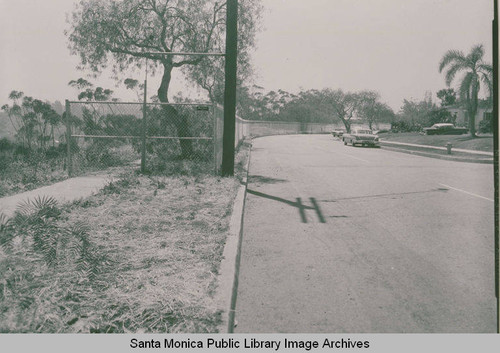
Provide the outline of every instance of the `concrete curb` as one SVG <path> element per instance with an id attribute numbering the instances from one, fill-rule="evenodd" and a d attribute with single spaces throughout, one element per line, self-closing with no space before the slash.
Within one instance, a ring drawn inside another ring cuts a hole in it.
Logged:
<path id="1" fill-rule="evenodd" d="M 404 148 L 399 148 L 395 146 L 389 146 L 382 144 L 385 142 L 381 141 L 381 146 L 386 150 L 396 152 L 404 153 L 426 157 L 434 158 L 439 159 L 460 162 L 476 163 L 487 164 L 493 164 L 493 158 L 486 158 L 488 159 L 480 158 L 472 158 L 444 155 L 433 153 Z"/>
<path id="2" fill-rule="evenodd" d="M 233 333 L 235 312 L 236 299 L 238 286 L 241 249 L 241 243 L 243 232 L 243 217 L 247 186 L 248 174 L 251 156 L 251 145 L 249 155 L 246 167 L 246 173 L 239 187 L 233 206 L 233 210 L 230 222 L 229 232 L 223 252 L 223 256 L 220 267 L 216 297 L 217 306 L 222 310 L 221 322 L 218 326 L 218 333 Z"/>

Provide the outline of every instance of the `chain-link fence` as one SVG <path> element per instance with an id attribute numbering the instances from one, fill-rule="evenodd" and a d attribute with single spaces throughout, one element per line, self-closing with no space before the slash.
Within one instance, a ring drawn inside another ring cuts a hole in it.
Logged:
<path id="1" fill-rule="evenodd" d="M 211 104 L 174 104 L 118 102 L 94 102 L 66 101 L 67 138 L 70 142 L 68 146 L 68 171 L 71 176 L 94 170 L 130 164 L 136 164 L 141 166 L 142 171 L 173 172 L 216 172 L 214 135 L 215 131 L 214 109 Z"/>

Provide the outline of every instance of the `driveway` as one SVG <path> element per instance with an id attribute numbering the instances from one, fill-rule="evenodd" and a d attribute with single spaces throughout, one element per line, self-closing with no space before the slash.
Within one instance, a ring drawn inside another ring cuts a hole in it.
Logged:
<path id="1" fill-rule="evenodd" d="M 329 135 L 295 135 L 258 138 L 253 143 L 244 224 L 240 275 L 236 306 L 237 333 L 261 332 L 374 333 L 382 332 L 421 333 L 496 332 L 494 281 L 494 237 L 493 166 L 440 160 L 377 149 L 346 146 Z"/>

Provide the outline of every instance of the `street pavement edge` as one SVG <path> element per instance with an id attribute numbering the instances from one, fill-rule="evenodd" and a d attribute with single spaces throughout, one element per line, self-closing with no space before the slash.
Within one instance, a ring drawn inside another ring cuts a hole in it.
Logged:
<path id="1" fill-rule="evenodd" d="M 217 306 L 221 311 L 221 322 L 218 326 L 218 333 L 232 333 L 235 325 L 234 317 L 239 276 L 239 270 L 241 254 L 241 243 L 243 232 L 243 219 L 246 195 L 249 167 L 250 163 L 252 146 L 250 146 L 249 154 L 243 178 L 237 192 L 237 195 L 233 204 L 233 210 L 230 222 L 229 233 L 227 237 L 223 252 L 223 255 L 219 271 L 218 282 L 216 297 Z"/>

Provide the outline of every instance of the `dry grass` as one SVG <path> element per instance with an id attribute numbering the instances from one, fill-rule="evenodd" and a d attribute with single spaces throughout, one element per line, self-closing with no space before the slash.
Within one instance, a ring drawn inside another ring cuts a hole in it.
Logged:
<path id="1" fill-rule="evenodd" d="M 223 178 L 205 175 L 173 177 L 159 176 L 140 176 L 127 174 L 117 181 L 110 182 L 99 194 L 64 207 L 57 224 L 62 229 L 69 229 L 75 225 L 86 223 L 90 250 L 99 265 L 99 271 L 92 279 L 83 274 L 68 244 L 75 239 L 60 239 L 58 264 L 52 267 L 48 266 L 35 254 L 27 250 L 30 245 L 18 246 L 16 251 L 0 251 L 0 332 L 180 332 L 193 333 L 216 332 L 220 316 L 213 297 L 232 206 L 238 183 L 237 178 Z M 240 153 L 237 158 L 237 167 L 240 174 L 247 157 Z M 247 142 L 242 149 L 244 154 L 250 148 Z"/>

